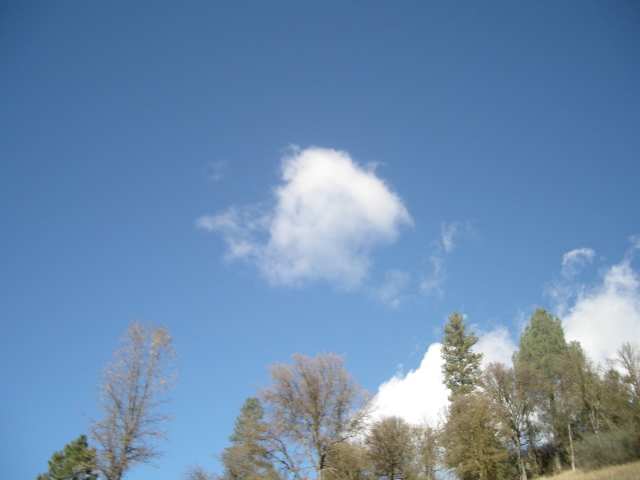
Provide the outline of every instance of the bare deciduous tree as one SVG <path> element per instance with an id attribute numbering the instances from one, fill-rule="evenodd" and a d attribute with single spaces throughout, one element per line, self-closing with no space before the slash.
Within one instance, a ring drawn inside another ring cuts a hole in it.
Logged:
<path id="1" fill-rule="evenodd" d="M 523 455 L 527 438 L 530 442 L 535 433 L 535 428 L 533 418 L 537 407 L 541 401 L 541 385 L 542 381 L 537 371 L 526 363 L 522 362 L 511 368 L 501 363 L 493 362 L 486 368 L 481 380 L 482 387 L 491 400 L 497 417 L 506 437 L 511 440 L 517 459 L 517 466 L 521 480 L 528 480 Z"/>
<path id="2" fill-rule="evenodd" d="M 395 416 L 391 416 L 382 419 L 373 424 L 366 438 L 366 444 L 374 469 L 375 477 L 380 478 L 385 477 L 389 480 L 411 480 L 416 478 L 417 470 L 414 465 L 417 457 L 417 444 L 415 436 L 416 429 L 403 419 Z"/>
<path id="3" fill-rule="evenodd" d="M 416 441 L 417 450 L 418 478 L 426 480 L 430 480 L 434 479 L 436 475 L 436 471 L 440 456 L 439 451 L 439 433 L 436 427 L 428 420 L 424 420 L 422 424 L 415 427 L 414 433 Z"/>
<path id="4" fill-rule="evenodd" d="M 183 473 L 182 478 L 184 480 L 216 480 L 217 477 L 213 474 L 209 472 L 204 468 L 197 464 L 187 466 L 187 470 Z"/>
<path id="5" fill-rule="evenodd" d="M 174 361 L 177 354 L 172 342 L 172 338 L 166 327 L 150 325 L 138 319 L 130 325 L 122 340 L 122 347 L 115 352 L 113 361 L 103 369 L 98 404 L 105 416 L 100 420 L 91 420 L 90 432 L 97 445 L 96 467 L 107 480 L 120 480 L 125 472 L 137 464 L 148 464 L 161 455 L 156 444 L 158 440 L 165 438 L 167 432 L 161 429 L 161 423 L 171 418 L 168 414 L 159 412 L 157 408 L 166 401 L 165 393 L 173 387 L 177 372 Z"/>
<path id="6" fill-rule="evenodd" d="M 500 468 L 507 458 L 507 450 L 501 441 L 500 425 L 492 411 L 491 401 L 487 395 L 481 394 L 457 395 L 447 411 L 445 423 L 442 434 L 442 444 L 444 448 L 443 462 L 447 468 L 454 469 L 457 476 L 464 480 L 486 480 L 499 478 Z"/>
<path id="7" fill-rule="evenodd" d="M 334 446 L 327 454 L 326 466 L 323 475 L 324 480 L 366 480 L 370 479 L 371 463 L 366 448 L 362 442 L 355 440 L 340 443 Z"/>
<path id="8" fill-rule="evenodd" d="M 636 435 L 640 440 L 640 349 L 638 345 L 627 342 L 620 347 L 617 353 L 617 361 L 619 365 L 624 371 L 624 375 L 622 379 L 627 390 L 628 399 L 628 403 L 632 419 L 635 424 Z"/>
<path id="9" fill-rule="evenodd" d="M 270 384 L 261 391 L 260 395 L 268 417 L 269 429 L 268 435 L 271 452 L 283 468 L 295 478 L 308 478 L 303 472 L 304 468 L 315 470 L 318 480 L 322 480 L 328 453 L 337 445 L 362 433 L 369 415 L 370 394 L 358 384 L 344 366 L 344 357 L 334 354 L 317 355 L 314 359 L 297 353 L 290 364 L 277 363 L 270 367 Z"/>

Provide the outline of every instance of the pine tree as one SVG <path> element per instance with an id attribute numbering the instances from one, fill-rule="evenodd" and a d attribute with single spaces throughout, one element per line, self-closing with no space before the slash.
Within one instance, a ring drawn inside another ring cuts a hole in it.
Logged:
<path id="1" fill-rule="evenodd" d="M 264 438 L 267 430 L 266 424 L 263 420 L 264 412 L 261 402 L 258 398 L 252 397 L 245 401 L 235 422 L 234 430 L 229 439 L 231 445 L 224 450 L 220 456 L 221 461 L 224 466 L 223 480 L 241 480 L 276 479 L 278 476 L 269 460 L 269 453 L 264 444 Z"/>
<path id="2" fill-rule="evenodd" d="M 564 331 L 560 319 L 555 318 L 544 309 L 537 308 L 530 320 L 529 324 L 521 335 L 518 346 L 519 350 L 514 354 L 513 363 L 526 362 L 540 372 L 544 377 L 549 378 L 556 376 L 558 367 L 559 361 L 569 350 L 564 335 Z"/>
<path id="3" fill-rule="evenodd" d="M 49 472 L 37 476 L 37 480 L 96 480 L 98 476 L 94 467 L 96 454 L 95 449 L 88 446 L 86 435 L 81 435 L 78 439 L 66 445 L 63 450 L 53 454 L 51 460 L 48 461 L 49 468 Z"/>
<path id="4" fill-rule="evenodd" d="M 445 378 L 444 383 L 451 392 L 449 401 L 458 395 L 467 395 L 473 392 L 478 383 L 483 355 L 473 352 L 472 347 L 478 342 L 478 337 L 472 332 L 467 332 L 467 324 L 457 312 L 453 312 L 449 317 L 449 321 L 444 329 L 445 335 L 442 342 L 442 356 L 444 363 L 442 367 Z"/>
<path id="5" fill-rule="evenodd" d="M 537 308 L 520 338 L 518 351 L 514 353 L 513 360 L 515 365 L 523 363 L 528 364 L 538 371 L 544 381 L 543 390 L 546 395 L 546 400 L 541 417 L 552 436 L 549 446 L 554 453 L 555 459 L 555 470 L 559 471 L 562 467 L 561 455 L 565 450 L 569 450 L 572 439 L 570 433 L 570 419 L 564 401 L 562 388 L 565 374 L 564 367 L 567 362 L 569 349 L 564 336 L 564 331 L 560 319 L 555 318 L 544 309 Z"/>

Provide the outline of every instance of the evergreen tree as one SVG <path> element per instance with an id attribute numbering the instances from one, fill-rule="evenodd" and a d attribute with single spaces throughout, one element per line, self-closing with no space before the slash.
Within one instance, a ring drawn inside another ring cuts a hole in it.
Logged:
<path id="1" fill-rule="evenodd" d="M 562 469 L 561 454 L 571 442 L 570 429 L 570 410 L 565 402 L 570 397 L 564 398 L 563 393 L 566 372 L 564 367 L 567 363 L 569 351 L 560 319 L 555 318 L 544 309 L 537 308 L 524 332 L 520 336 L 518 351 L 514 353 L 513 359 L 515 366 L 525 363 L 536 369 L 543 379 L 543 390 L 546 396 L 546 400 L 541 416 L 548 431 L 552 436 L 552 440 L 548 446 L 555 459 L 555 471 Z"/>
<path id="2" fill-rule="evenodd" d="M 51 460 L 48 461 L 49 468 L 49 472 L 37 476 L 37 480 L 96 480 L 98 476 L 94 468 L 96 454 L 94 449 L 88 446 L 86 435 L 81 435 L 78 439 L 65 446 L 63 450 L 53 454 Z"/>
<path id="3" fill-rule="evenodd" d="M 445 335 L 442 342 L 442 356 L 444 363 L 442 367 L 445 378 L 444 383 L 451 392 L 449 401 L 458 395 L 466 395 L 473 392 L 478 383 L 482 358 L 482 354 L 473 353 L 472 348 L 479 339 L 473 332 L 467 332 L 467 324 L 457 312 L 453 312 L 449 317 L 449 321 L 444 329 Z"/>
<path id="4" fill-rule="evenodd" d="M 264 442 L 267 429 L 266 424 L 263 420 L 264 412 L 261 402 L 258 398 L 252 397 L 247 399 L 241 408 L 240 413 L 235 422 L 234 430 L 229 440 L 232 444 L 221 453 L 220 458 L 224 466 L 223 480 L 243 480 L 276 479 L 278 476 L 269 460 L 269 453 Z"/>
<path id="5" fill-rule="evenodd" d="M 552 378 L 557 376 L 557 371 L 560 359 L 567 353 L 568 347 L 565 339 L 564 332 L 560 319 L 555 318 L 544 309 L 537 308 L 521 336 L 518 346 L 519 350 L 514 354 L 513 363 L 526 362 L 540 372 L 545 378 Z"/>

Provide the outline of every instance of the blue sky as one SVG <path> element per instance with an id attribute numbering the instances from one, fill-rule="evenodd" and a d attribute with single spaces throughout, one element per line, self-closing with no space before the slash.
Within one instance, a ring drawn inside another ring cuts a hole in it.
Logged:
<path id="1" fill-rule="evenodd" d="M 563 318 L 568 339 L 579 339 L 596 359 L 606 359 L 623 340 L 640 340 L 639 243 L 640 223 L 640 9 L 635 2 L 441 2 L 6 2 L 0 7 L 0 369 L 3 387 L 0 396 L 0 469 L 4 478 L 33 478 L 44 471 L 51 454 L 86 431 L 85 413 L 93 416 L 99 372 L 118 346 L 118 338 L 136 316 L 168 327 L 181 354 L 182 369 L 170 408 L 175 417 L 159 468 L 143 467 L 131 471 L 131 479 L 175 479 L 192 463 L 216 470 L 212 454 L 224 448 L 240 406 L 267 377 L 267 366 L 297 353 L 344 352 L 353 376 L 375 394 L 382 412 L 403 412 L 413 420 L 442 406 L 437 347 L 447 315 L 456 310 L 468 315 L 487 359 L 506 359 L 535 307 L 547 308 Z"/>

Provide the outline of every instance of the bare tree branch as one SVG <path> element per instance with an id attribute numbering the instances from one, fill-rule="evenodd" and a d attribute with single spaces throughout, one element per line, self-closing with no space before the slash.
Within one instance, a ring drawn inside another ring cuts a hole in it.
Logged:
<path id="1" fill-rule="evenodd" d="M 344 357 L 334 354 L 318 355 L 314 359 L 296 353 L 291 364 L 276 364 L 270 367 L 270 385 L 259 392 L 269 419 L 271 444 L 274 454 L 296 479 L 309 477 L 302 470 L 309 469 L 315 470 L 318 480 L 322 480 L 322 473 L 326 465 L 326 457 L 329 451 L 337 445 L 362 433 L 370 412 L 370 395 L 353 378 L 344 366 Z"/>
<path id="2" fill-rule="evenodd" d="M 169 414 L 158 412 L 157 408 L 167 401 L 165 394 L 173 388 L 177 370 L 174 362 L 177 356 L 171 337 L 166 327 L 150 325 L 138 319 L 130 325 L 122 340 L 123 347 L 115 352 L 113 361 L 103 369 L 98 402 L 98 406 L 105 414 L 101 420 L 91 420 L 90 434 L 97 444 L 97 468 L 107 480 L 120 480 L 126 471 L 136 464 L 148 464 L 161 455 L 156 445 L 158 440 L 166 438 L 167 432 L 160 428 L 161 423 L 172 418 Z"/>

